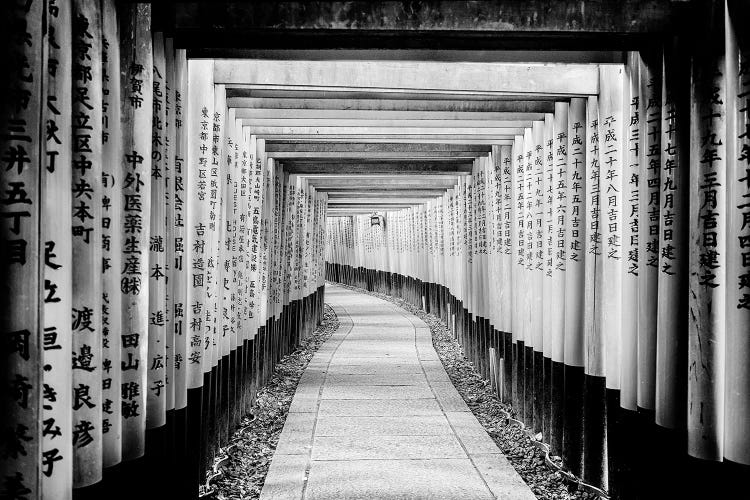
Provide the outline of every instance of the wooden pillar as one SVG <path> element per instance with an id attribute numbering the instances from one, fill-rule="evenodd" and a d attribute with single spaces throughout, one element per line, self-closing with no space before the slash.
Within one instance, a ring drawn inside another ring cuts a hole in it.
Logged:
<path id="1" fill-rule="evenodd" d="M 143 456 L 145 449 L 147 359 L 149 304 L 148 282 L 149 276 L 147 255 L 149 251 L 150 191 L 151 175 L 152 73 L 153 63 L 151 31 L 151 7 L 145 3 L 126 7 L 121 17 L 121 121 L 123 156 L 121 161 L 123 181 L 122 194 L 122 249 L 121 292 L 122 309 L 121 366 L 122 428 L 123 432 L 122 453 L 123 460 L 131 460 Z"/>
<path id="2" fill-rule="evenodd" d="M 72 76 L 73 107 L 72 134 L 72 202 L 73 276 L 72 325 L 73 413 L 74 487 L 81 488 L 97 482 L 102 478 L 102 394 L 101 389 L 102 359 L 101 355 L 102 303 L 102 183 L 102 108 L 101 13 L 98 0 L 78 0 L 73 2 L 73 58 L 75 66 Z"/>
<path id="3" fill-rule="evenodd" d="M 705 31 L 699 35 L 702 43 L 693 56 L 691 66 L 689 200 L 689 241 L 688 246 L 689 284 L 687 408 L 688 454 L 704 460 L 719 461 L 723 459 L 724 437 L 725 355 L 727 270 L 726 265 L 727 250 L 726 195 L 727 178 L 726 93 L 726 70 L 723 2 L 712 2 L 710 11 L 706 13 Z"/>
<path id="4" fill-rule="evenodd" d="M 173 38 L 165 38 L 164 106 L 165 110 L 164 135 L 164 143 L 165 169 L 163 174 L 165 178 L 165 233 L 164 244 L 166 281 L 165 286 L 165 307 L 164 311 L 165 333 L 165 402 L 167 425 L 172 427 L 175 423 L 174 417 L 175 403 L 175 329 L 173 314 L 174 308 L 172 286 L 172 279 L 176 277 L 173 269 L 175 257 L 175 250 L 174 241 L 176 228 L 173 224 L 175 219 L 175 210 L 174 206 L 175 198 L 174 186 L 176 161 L 175 160 L 176 128 L 175 109 L 176 87 L 175 61 L 176 53 L 173 46 Z M 168 453 L 174 454 L 174 428 L 169 426 L 168 448 Z"/>
<path id="5" fill-rule="evenodd" d="M 610 473 L 616 463 L 619 469 L 620 452 L 619 439 L 620 432 L 620 397 L 621 343 L 634 344 L 633 329 L 629 331 L 627 336 L 623 335 L 623 317 L 631 318 L 637 314 L 636 309 L 623 310 L 623 297 L 624 275 L 629 255 L 626 250 L 630 243 L 625 243 L 624 234 L 629 228 L 626 224 L 626 213 L 638 213 L 637 202 L 634 209 L 626 210 L 624 193 L 631 180 L 626 174 L 628 168 L 625 144 L 626 123 L 624 114 L 625 98 L 624 80 L 625 70 L 622 65 L 600 66 L 599 128 L 600 160 L 600 225 L 602 232 L 602 305 L 601 332 L 604 342 L 603 362 L 605 380 L 599 380 L 603 385 L 596 390 L 600 392 L 600 399 L 606 403 L 598 416 L 602 423 L 602 486 L 610 488 Z"/>
<path id="6" fill-rule="evenodd" d="M 217 267 L 217 342 L 219 346 L 219 359 L 221 375 L 219 387 L 220 401 L 218 408 L 219 415 L 218 420 L 219 426 L 216 446 L 225 446 L 228 442 L 231 423 L 231 410 L 234 404 L 234 376 L 236 369 L 236 323 L 234 315 L 234 300 L 238 292 L 235 273 L 236 269 L 236 222 L 235 215 L 239 207 L 239 200 L 234 191 L 238 178 L 234 158 L 234 129 L 235 123 L 234 110 L 227 109 L 225 101 L 221 110 L 224 117 L 223 134 L 219 148 L 219 171 L 218 190 L 221 194 L 222 205 L 219 214 L 220 220 L 217 224 L 219 243 Z"/>
<path id="7" fill-rule="evenodd" d="M 488 311 L 491 328 L 498 332 L 504 314 L 500 297 L 502 283 L 500 279 L 501 267 L 500 253 L 501 249 L 501 222 L 502 218 L 501 207 L 502 180 L 501 175 L 502 166 L 500 162 L 499 146 L 493 145 L 490 160 L 487 164 L 486 181 L 486 200 L 487 205 L 486 220 L 488 239 L 487 253 L 488 261 L 488 291 L 489 306 Z M 501 356 L 502 350 L 493 344 L 495 356 Z M 493 374 L 494 387 L 497 391 L 497 382 Z M 496 363 L 491 359 L 494 368 Z"/>
<path id="8" fill-rule="evenodd" d="M 537 432 L 543 432 L 544 394 L 544 336 L 543 325 L 544 305 L 543 301 L 544 259 L 543 243 L 544 239 L 544 179 L 545 173 L 544 134 L 545 124 L 542 120 L 532 123 L 532 164 L 530 193 L 532 197 L 532 205 L 528 206 L 531 225 L 526 227 L 532 231 L 530 239 L 530 275 L 531 286 L 528 306 L 529 324 L 533 350 L 530 371 L 532 384 L 533 416 L 533 429 Z"/>
<path id="9" fill-rule="evenodd" d="M 188 150 L 188 142 L 187 111 L 185 107 L 187 100 L 187 62 L 185 50 L 178 49 L 175 56 L 174 102 L 173 107 L 174 123 L 173 162 L 170 178 L 170 204 L 172 215 L 168 222 L 172 260 L 169 266 L 170 271 L 169 288 L 171 303 L 171 321 L 174 338 L 173 347 L 173 361 L 174 409 L 181 413 L 177 421 L 184 422 L 187 404 L 188 374 L 188 348 L 190 332 L 187 316 L 188 312 L 187 293 L 189 282 L 188 277 L 190 266 L 187 258 L 188 216 L 187 202 L 191 195 L 186 190 L 188 179 L 188 165 L 186 161 Z M 181 428 L 175 433 L 178 441 L 184 437 L 185 428 Z"/>
<path id="10" fill-rule="evenodd" d="M 643 235 L 641 231 L 642 214 L 641 209 L 641 184 L 647 182 L 647 172 L 644 166 L 645 105 L 641 93 L 642 86 L 640 77 L 641 59 L 638 52 L 629 52 L 625 66 L 622 109 L 624 140 L 623 144 L 622 179 L 622 302 L 619 381 L 621 391 L 607 390 L 607 410 L 608 428 L 607 433 L 609 465 L 609 489 L 615 497 L 627 497 L 637 491 L 636 481 L 642 476 L 634 471 L 638 455 L 646 439 L 638 431 L 637 398 L 638 388 L 639 264 L 642 258 L 639 247 L 639 238 Z"/>
<path id="11" fill-rule="evenodd" d="M 661 54 L 642 53 L 639 68 L 641 101 L 644 109 L 641 122 L 642 154 L 642 171 L 639 187 L 639 199 L 638 294 L 638 350 L 637 354 L 638 372 L 637 407 L 653 413 L 655 406 L 655 386 L 658 287 L 659 265 L 660 203 L 661 184 L 660 180 L 661 164 L 661 93 L 662 89 L 661 76 Z"/>
<path id="12" fill-rule="evenodd" d="M 318 200 L 318 216 L 316 220 L 317 250 L 316 252 L 318 264 L 315 271 L 316 285 L 316 291 L 320 291 L 320 298 L 316 312 L 316 320 L 314 326 L 318 326 L 322 321 L 324 309 L 324 287 L 325 283 L 323 269 L 322 255 L 324 247 L 325 232 L 324 225 L 327 215 L 328 197 L 327 193 L 316 193 Z"/>
<path id="13" fill-rule="evenodd" d="M 553 307 L 557 307 L 555 295 L 558 291 L 551 287 L 554 265 L 553 257 L 554 219 L 553 195 L 554 191 L 554 114 L 546 113 L 543 128 L 543 170 L 542 211 L 542 244 L 541 248 L 542 266 L 542 311 L 543 361 L 542 399 L 543 437 L 545 442 L 549 442 L 551 435 L 550 425 L 552 397 L 552 361 L 553 315 L 562 310 L 553 311 Z"/>
<path id="14" fill-rule="evenodd" d="M 662 53 L 660 49 L 641 52 L 639 66 L 640 96 L 643 113 L 640 120 L 641 150 L 641 170 L 639 188 L 638 296 L 637 379 L 637 426 L 633 429 L 640 438 L 626 443 L 632 456 L 639 457 L 645 454 L 650 460 L 635 461 L 633 479 L 626 484 L 635 489 L 650 484 L 658 473 L 655 465 L 660 459 L 655 451 L 659 446 L 655 434 L 655 414 L 658 286 L 660 249 L 659 245 L 660 231 L 662 147 Z"/>
<path id="15" fill-rule="evenodd" d="M 452 188 L 447 191 L 446 198 L 447 208 L 446 206 L 447 225 L 446 229 L 449 248 L 448 248 L 446 265 L 453 269 L 457 268 L 455 264 L 457 248 L 456 243 L 455 192 L 455 188 Z M 455 339 L 457 311 L 456 304 L 457 291 L 455 273 L 451 273 L 448 277 L 448 285 L 451 296 L 451 301 L 448 321 L 450 326 L 451 333 Z M 398 267 L 398 258 L 397 247 L 394 246 L 395 259 L 392 271 L 397 273 Z"/>
<path id="16" fill-rule="evenodd" d="M 521 309 L 523 321 L 523 351 L 519 347 L 520 366 L 521 372 L 519 376 L 523 378 L 524 420 L 527 425 L 533 426 L 534 394 L 534 378 L 533 374 L 534 342 L 536 338 L 534 334 L 532 314 L 535 288 L 534 271 L 535 264 L 534 255 L 535 234 L 534 227 L 535 191 L 534 166 L 534 136 L 531 128 L 526 128 L 523 139 L 523 156 L 522 160 L 524 177 L 523 184 L 524 199 L 523 204 L 524 236 L 523 242 L 524 252 L 524 265 L 522 278 L 524 282 Z"/>
<path id="17" fill-rule="evenodd" d="M 250 402 L 249 365 L 250 356 L 249 339 L 250 332 L 249 328 L 251 321 L 249 317 L 249 284 L 248 280 L 249 260 L 249 219 L 248 212 L 250 192 L 249 178 L 252 167 L 252 160 L 249 148 L 249 138 L 245 135 L 241 120 L 235 119 L 234 137 L 236 170 L 238 175 L 236 187 L 236 194 L 238 198 L 236 215 L 237 231 L 235 253 L 237 257 L 235 268 L 235 273 L 237 292 L 234 315 L 236 326 L 237 373 L 235 379 L 237 399 L 235 409 L 233 428 L 237 428 L 241 423 Z"/>
<path id="18" fill-rule="evenodd" d="M 208 404 L 205 422 L 208 427 L 207 441 L 205 446 L 204 467 L 207 471 L 211 466 L 219 443 L 220 429 L 222 424 L 221 409 L 222 404 L 221 393 L 224 368 L 222 333 L 220 329 L 220 252 L 223 222 L 222 189 L 222 151 L 226 122 L 225 89 L 223 85 L 215 85 L 213 93 L 214 103 L 212 116 L 209 120 L 211 124 L 209 162 L 207 178 L 208 218 L 206 236 L 207 253 L 206 266 L 206 304 L 204 320 L 204 341 L 206 361 L 210 360 L 209 366 L 203 363 L 204 375 L 208 377 L 210 388 L 207 398 L 204 392 L 204 401 Z"/>
<path id="19" fill-rule="evenodd" d="M 727 14 L 726 32 L 727 88 L 726 96 L 727 130 L 727 233 L 729 237 L 727 243 L 726 352 L 724 438 L 724 461 L 740 465 L 737 476 L 739 486 L 745 488 L 743 479 L 750 464 L 750 353 L 750 339 L 746 333 L 750 325 L 750 226 L 750 205 L 747 201 L 750 197 L 750 107 L 747 102 L 750 91 L 750 40 L 743 25 L 747 15 L 747 7 L 740 2 L 730 2 Z"/>
<path id="20" fill-rule="evenodd" d="M 72 213 L 67 207 L 71 207 L 72 187 L 71 140 L 72 72 L 72 50 L 70 42 L 72 34 L 72 5 L 66 2 L 54 13 L 48 13 L 47 68 L 45 89 L 47 97 L 47 109 L 39 108 L 43 112 L 47 139 L 39 159 L 39 170 L 42 180 L 40 196 L 42 203 L 44 257 L 41 280 L 46 291 L 43 295 L 43 333 L 37 346 L 43 348 L 41 383 L 55 394 L 54 398 L 43 398 L 41 416 L 43 428 L 41 434 L 41 499 L 72 499 L 73 472 L 72 423 L 72 369 L 69 355 L 72 349 L 72 335 L 70 318 L 72 294 L 72 241 L 71 237 Z"/>
<path id="21" fill-rule="evenodd" d="M 189 496 L 191 483 L 184 480 L 182 474 L 189 470 L 186 446 L 186 375 L 185 364 L 187 353 L 185 318 L 186 270 L 184 258 L 185 232 L 185 180 L 184 176 L 185 134 L 183 127 L 183 97 L 186 91 L 186 63 L 183 50 L 174 50 L 173 38 L 165 38 L 165 45 L 165 153 L 167 161 L 165 171 L 166 231 L 165 246 L 166 274 L 165 328 L 166 332 L 165 360 L 166 370 L 166 459 L 167 463 L 166 474 L 171 481 L 179 481 L 177 487 L 170 490 L 181 496 Z"/>
<path id="22" fill-rule="evenodd" d="M 466 315 L 464 339 L 464 351 L 471 361 L 476 362 L 472 355 L 473 331 L 472 324 L 475 317 L 475 298 L 472 268 L 474 257 L 474 246 L 473 242 L 474 230 L 474 175 L 466 176 L 466 181 L 464 185 L 464 192 L 462 217 L 464 222 L 464 240 L 465 258 L 463 264 L 464 273 L 463 277 L 464 285 L 464 295 Z M 414 234 L 412 229 L 413 221 L 413 209 L 408 209 L 409 216 L 407 231 L 409 231 L 412 258 L 410 260 L 410 270 L 413 269 L 413 238 Z"/>
<path id="23" fill-rule="evenodd" d="M 102 252 L 102 395 L 103 467 L 110 467 L 121 462 L 122 442 L 121 391 L 121 339 L 122 312 L 120 294 L 122 260 L 122 202 L 123 172 L 120 164 L 123 153 L 120 126 L 121 95 L 120 86 L 120 41 L 115 1 L 107 0 L 102 2 L 102 76 L 103 94 L 102 149 Z"/>
<path id="24" fill-rule="evenodd" d="M 503 366 L 504 370 L 503 381 L 503 401 L 507 403 L 511 402 L 513 377 L 512 366 L 512 358 L 513 342 L 512 337 L 514 312 L 513 307 L 514 285 L 516 284 L 513 280 L 514 256 L 514 234 L 515 228 L 513 222 L 514 203 L 513 190 L 513 146 L 500 146 L 499 162 L 502 168 L 501 175 L 501 226 L 500 236 L 501 240 L 500 249 L 501 269 L 500 282 L 500 301 L 503 314 L 500 328 L 503 339 Z"/>
<path id="25" fill-rule="evenodd" d="M 601 327 L 602 313 L 602 228 L 603 223 L 601 215 L 602 199 L 602 187 L 607 185 L 601 180 L 600 148 L 602 143 L 599 128 L 599 109 L 597 96 L 588 97 L 587 108 L 587 158 L 586 175 L 587 185 L 586 208 L 586 226 L 587 230 L 585 266 L 584 333 L 584 398 L 583 417 L 586 424 L 583 440 L 584 460 L 582 473 L 584 480 L 598 486 L 602 485 L 603 477 L 604 403 L 601 389 L 605 375 L 604 369 L 605 342 Z"/>
<path id="26" fill-rule="evenodd" d="M 686 223 L 687 197 L 689 124 L 686 106 L 689 77 L 688 64 L 681 47 L 671 46 L 665 48 L 663 68 L 662 107 L 662 166 L 661 175 L 660 246 L 658 290 L 658 313 L 656 367 L 656 424 L 671 430 L 684 429 L 687 412 L 686 401 L 687 320 L 688 316 L 686 287 L 687 253 Z M 670 448 L 679 446 L 677 440 Z"/>
<path id="27" fill-rule="evenodd" d="M 262 240 L 262 223 L 261 218 L 263 203 L 264 187 L 264 171 L 261 159 L 257 153 L 257 145 L 256 138 L 243 129 L 250 154 L 249 161 L 249 200 L 247 213 L 248 221 L 248 257 L 249 262 L 248 273 L 248 315 L 249 319 L 248 332 L 248 337 L 253 360 L 252 389 L 257 388 L 257 383 L 259 343 L 258 333 L 262 324 L 260 316 L 261 312 L 261 292 L 260 279 Z M 250 399 L 254 398 L 254 392 L 250 393 Z M 245 410 L 250 410 L 248 405 Z"/>
<path id="28" fill-rule="evenodd" d="M 29 2 L 4 2 L 0 8 L 0 48 L 4 71 L 1 85 L 3 98 L 0 107 L 0 196 L 2 200 L 0 231 L 0 268 L 2 292 L 0 296 L 0 382 L 4 390 L 0 393 L 0 431 L 6 440 L 6 452 L 0 455 L 0 496 L 36 498 L 42 496 L 40 457 L 44 458 L 42 471 L 58 465 L 62 474 L 72 458 L 52 452 L 43 457 L 46 447 L 42 441 L 41 406 L 48 404 L 43 394 L 44 335 L 40 332 L 48 325 L 42 322 L 40 296 L 49 304 L 52 283 L 44 288 L 39 272 L 51 266 L 42 267 L 42 255 L 53 256 L 42 250 L 39 238 L 44 193 L 40 184 L 43 165 L 49 166 L 49 158 L 44 158 L 41 121 L 45 99 L 46 63 L 43 58 L 46 42 L 43 32 L 44 2 L 38 0 Z M 64 189 L 71 186 L 66 182 L 56 187 Z M 71 431 L 67 427 L 65 439 L 70 439 Z M 70 206 L 59 206 L 58 210 L 69 210 Z M 70 131 L 59 129 L 61 135 Z M 64 292 L 61 288 L 57 297 Z"/>
<path id="29" fill-rule="evenodd" d="M 149 272 L 148 267 L 150 203 L 152 99 L 152 43 L 150 30 L 151 12 L 149 5 L 138 4 L 127 7 L 121 17 L 121 80 L 122 114 L 121 118 L 123 149 L 122 165 L 123 185 L 121 192 L 123 196 L 121 293 L 123 321 L 121 360 L 121 383 L 123 440 L 122 449 L 123 459 L 131 460 L 142 456 L 145 452 L 146 378 L 149 306 L 148 281 Z"/>
<path id="30" fill-rule="evenodd" d="M 44 56 L 47 42 L 43 33 L 44 3 L 38 0 L 30 2 L 4 2 L 0 8 L 0 54 L 5 69 L 2 81 L 3 99 L 0 108 L 0 196 L 2 200 L 0 231 L 0 270 L 3 291 L 0 295 L 0 356 L 0 382 L 4 390 L 0 394 L 0 430 L 6 441 L 5 453 L 0 456 L 0 494 L 10 498 L 24 496 L 35 498 L 40 497 L 42 476 L 39 464 L 44 448 L 42 440 L 41 407 L 47 404 L 43 394 L 43 340 L 40 297 L 47 299 L 51 290 L 44 290 L 40 274 L 43 269 L 41 244 L 39 240 L 42 199 L 42 165 L 48 165 L 48 159 L 44 158 L 43 139 L 40 132 L 45 99 L 46 63 Z M 50 453 L 44 464 L 54 463 L 56 454 Z"/>
<path id="31" fill-rule="evenodd" d="M 642 167 L 643 125 L 645 107 L 641 97 L 640 73 L 641 61 L 638 52 L 629 52 L 625 71 L 625 84 L 623 94 L 623 113 L 625 141 L 623 145 L 622 213 L 623 221 L 622 236 L 622 305 L 621 326 L 622 332 L 620 374 L 620 406 L 634 412 L 637 408 L 638 366 L 638 321 L 639 263 L 640 259 L 639 244 L 641 218 L 640 201 L 641 182 L 646 183 L 647 171 Z"/>
<path id="32" fill-rule="evenodd" d="M 268 343 L 270 334 L 269 321 L 272 316 L 270 305 L 270 270 L 272 234 L 272 222 L 271 218 L 274 196 L 273 188 L 274 184 L 274 171 L 265 153 L 265 141 L 257 140 L 258 154 L 261 160 L 264 171 L 264 190 L 261 213 L 262 235 L 262 245 L 261 256 L 262 264 L 260 273 L 261 287 L 261 307 L 260 324 L 263 329 L 262 336 L 263 349 L 262 370 L 259 383 L 261 385 L 265 384 L 268 373 L 269 358 Z"/>
<path id="33" fill-rule="evenodd" d="M 188 452 L 192 459 L 190 477 L 195 491 L 203 474 L 200 456 L 207 429 L 203 424 L 203 392 L 211 391 L 209 386 L 204 387 L 204 382 L 209 382 L 208 372 L 211 365 L 210 353 L 206 354 L 207 348 L 204 334 L 209 326 L 205 324 L 205 310 L 208 306 L 207 299 L 206 262 L 210 256 L 210 244 L 208 228 L 209 208 L 209 173 L 211 158 L 214 98 L 213 93 L 213 60 L 188 60 L 187 65 L 188 98 L 187 107 L 187 156 L 185 164 L 187 219 L 184 265 L 190 270 L 187 278 L 186 311 L 186 325 L 188 338 L 187 361 L 187 390 L 188 420 L 187 424 Z"/>
<path id="34" fill-rule="evenodd" d="M 515 136 L 512 153 L 513 157 L 513 164 L 511 180 L 512 186 L 512 198 L 514 203 L 513 214 L 513 236 L 512 240 L 513 252 L 512 280 L 515 290 L 513 297 L 512 331 L 513 349 L 512 355 L 513 375 L 513 406 L 517 409 L 519 416 L 523 416 L 524 394 L 523 359 L 524 355 L 524 289 L 526 285 L 525 272 L 526 253 L 525 244 L 525 227 L 524 174 L 525 170 L 524 155 L 524 136 Z"/>
<path id="35" fill-rule="evenodd" d="M 599 139 L 600 189 L 600 214 L 602 286 L 602 299 L 601 333 L 604 343 L 604 350 L 602 354 L 603 374 L 606 378 L 607 388 L 615 390 L 620 389 L 620 346 L 622 327 L 622 305 L 623 263 L 627 257 L 623 252 L 623 202 L 624 178 L 623 168 L 624 154 L 623 80 L 624 69 L 621 65 L 600 67 L 600 86 L 598 130 Z"/>
<path id="36" fill-rule="evenodd" d="M 570 101 L 568 124 L 568 156 L 566 181 L 568 189 L 566 228 L 567 237 L 566 248 L 564 362 L 564 383 L 565 399 L 564 403 L 563 456 L 563 464 L 577 476 L 582 473 L 583 402 L 584 369 L 585 307 L 585 267 L 588 245 L 591 234 L 588 223 L 589 212 L 587 204 L 590 181 L 588 177 L 589 164 L 587 160 L 590 140 L 587 131 L 586 98 L 575 98 Z"/>
<path id="37" fill-rule="evenodd" d="M 245 140 L 241 121 L 235 118 L 233 125 L 234 157 L 236 177 L 234 188 L 234 196 L 236 197 L 234 218 L 235 232 L 233 253 L 235 259 L 233 263 L 235 283 L 234 309 L 232 316 L 235 324 L 234 333 L 235 368 L 234 381 L 235 400 L 233 404 L 233 413 L 230 432 L 235 430 L 240 424 L 245 412 L 246 401 L 248 397 L 248 379 L 247 362 L 249 353 L 245 346 L 248 335 L 248 292 L 247 271 L 249 261 L 247 257 L 248 227 L 248 219 L 247 214 L 249 198 L 249 177 L 250 161 L 249 144 Z"/>
<path id="38" fill-rule="evenodd" d="M 551 330 L 549 351 L 551 359 L 550 390 L 550 428 L 549 442 L 553 452 L 557 455 L 561 455 L 563 439 L 564 377 L 565 317 L 566 296 L 565 291 L 568 233 L 566 224 L 569 216 L 568 199 L 573 196 L 568 185 L 568 155 L 569 103 L 555 103 L 551 150 L 552 161 L 551 182 L 551 213 L 552 225 L 549 239 L 551 250 L 551 274 L 549 286 L 556 292 L 551 297 L 549 326 Z"/>
<path id="39" fill-rule="evenodd" d="M 150 200 L 151 204 L 148 270 L 149 280 L 148 356 L 145 362 L 147 366 L 146 426 L 148 430 L 164 427 L 166 420 L 166 322 L 165 318 L 167 270 L 165 246 L 166 234 L 166 177 L 168 173 L 168 165 L 165 145 L 166 139 L 166 106 L 165 102 L 166 82 L 165 78 L 166 68 L 163 33 L 157 31 L 153 36 L 152 129 L 151 143 L 152 151 Z M 154 441 L 156 448 L 161 446 Z"/>
<path id="40" fill-rule="evenodd" d="M 300 302 L 303 340 L 307 338 L 311 332 L 309 328 L 309 321 L 311 309 L 307 298 L 310 288 L 310 273 L 311 271 L 308 240 L 310 232 L 312 229 L 312 214 L 310 208 L 310 201 L 311 193 L 309 184 L 307 180 L 300 178 L 298 186 L 299 190 L 298 208 L 300 215 L 300 221 L 299 232 L 297 239 L 299 248 L 298 251 L 299 267 L 296 299 Z"/>
<path id="41" fill-rule="evenodd" d="M 480 372 L 485 379 L 489 379 L 488 364 L 488 345 L 490 325 L 489 320 L 489 297 L 488 290 L 489 286 L 488 273 L 487 236 L 487 198 L 486 194 L 487 174 L 487 167 L 490 157 L 483 157 L 478 159 L 479 164 L 476 193 L 477 200 L 476 261 L 476 280 L 479 286 L 477 293 L 478 297 L 479 315 L 480 324 L 478 328 L 480 355 Z M 429 220 L 425 211 L 425 226 Z"/>

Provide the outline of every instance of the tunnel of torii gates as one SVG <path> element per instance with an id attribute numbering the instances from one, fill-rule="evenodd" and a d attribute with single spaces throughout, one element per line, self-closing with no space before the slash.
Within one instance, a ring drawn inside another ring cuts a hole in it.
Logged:
<path id="1" fill-rule="evenodd" d="M 0 243 L 2 252 L 0 498 L 192 498 L 280 358 L 294 350 L 321 320 L 325 279 L 400 296 L 443 318 L 483 377 L 572 474 L 618 498 L 646 497 L 653 484 L 688 494 L 708 485 L 716 492 L 750 471 L 750 82 L 746 2 L 608 1 L 403 2 L 121 3 L 110 0 L 10 0 L 2 2 L 2 109 L 0 113 Z"/>

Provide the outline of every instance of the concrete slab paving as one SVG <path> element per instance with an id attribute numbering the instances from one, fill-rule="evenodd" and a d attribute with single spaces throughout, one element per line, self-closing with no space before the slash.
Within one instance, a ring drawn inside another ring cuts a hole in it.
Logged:
<path id="1" fill-rule="evenodd" d="M 336 286 L 326 285 L 326 299 L 339 317 L 339 329 L 314 355 L 297 389 L 261 494 L 262 500 L 398 499 L 486 499 L 531 500 L 535 497 L 475 418 L 451 383 L 431 343 L 429 330 L 423 321 L 385 301 Z"/>
<path id="2" fill-rule="evenodd" d="M 410 416 L 380 416 L 376 417 L 368 416 L 331 416 L 318 418 L 315 432 L 316 436 L 359 436 L 366 434 L 371 436 L 432 435 L 453 434 L 453 430 L 448 421 L 443 415 L 414 415 Z"/>
<path id="3" fill-rule="evenodd" d="M 437 459 L 435 460 L 379 460 L 357 461 L 317 461 L 312 464 L 305 497 L 308 500 L 356 500 L 393 499 L 406 500 L 419 499 L 464 500 L 489 500 L 495 498 L 488 489 L 482 478 L 469 459 Z"/>
<path id="4" fill-rule="evenodd" d="M 325 385 L 322 394 L 322 399 L 352 399 L 357 400 L 380 399 L 431 399 L 433 395 L 429 387 L 394 385 L 387 386 L 383 385 L 361 386 L 341 385 L 333 386 L 329 385 Z"/>
<path id="5" fill-rule="evenodd" d="M 361 436 L 316 436 L 313 441 L 312 460 L 361 460 L 384 459 L 424 459 L 447 458 L 462 458 L 466 456 L 459 442 L 454 435 L 439 435 L 435 436 L 413 435 L 409 436 L 403 435 L 388 436 L 380 435 L 371 435 L 365 430 Z"/>
<path id="6" fill-rule="evenodd" d="M 334 415 L 343 416 L 387 416 L 436 415 L 442 415 L 443 413 L 436 399 L 418 399 L 414 400 L 324 400 L 320 402 L 318 416 Z"/>
<path id="7" fill-rule="evenodd" d="M 329 383 L 341 386 L 352 385 L 361 385 L 366 386 L 383 385 L 392 386 L 396 385 L 409 386 L 422 386 L 429 387 L 426 377 L 420 373 L 399 373 L 377 374 L 358 374 L 328 373 L 327 378 Z"/>

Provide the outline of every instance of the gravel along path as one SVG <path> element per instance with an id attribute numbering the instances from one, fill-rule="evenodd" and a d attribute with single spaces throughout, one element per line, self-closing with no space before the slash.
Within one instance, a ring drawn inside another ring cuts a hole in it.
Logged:
<path id="1" fill-rule="evenodd" d="M 366 293 L 391 302 L 423 320 L 431 328 L 433 344 L 452 382 L 473 413 L 532 491 L 539 499 L 552 500 L 599 500 L 599 496 L 576 487 L 565 481 L 560 473 L 549 468 L 545 463 L 543 451 L 535 445 L 527 433 L 517 425 L 508 422 L 506 415 L 516 416 L 511 407 L 501 402 L 493 392 L 489 383 L 481 378 L 474 366 L 464 355 L 462 348 L 439 318 L 420 309 L 401 299 L 344 285 L 336 285 Z"/>
<path id="2" fill-rule="evenodd" d="M 228 459 L 224 460 L 220 468 L 222 473 L 211 482 L 213 492 L 208 498 L 235 500 L 249 500 L 258 499 L 300 378 L 314 353 L 338 328 L 338 320 L 333 310 L 326 304 L 322 323 L 298 349 L 281 360 L 277 365 L 268 385 L 259 392 L 252 412 L 255 420 L 245 419 L 240 428 L 231 439 L 232 444 L 227 449 Z"/>

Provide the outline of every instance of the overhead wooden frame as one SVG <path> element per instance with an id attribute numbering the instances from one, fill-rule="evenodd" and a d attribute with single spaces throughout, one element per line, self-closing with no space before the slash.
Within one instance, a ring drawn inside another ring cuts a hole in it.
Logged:
<path id="1" fill-rule="evenodd" d="M 472 162 L 420 162 L 396 161 L 375 163 L 369 162 L 356 162 L 309 163 L 303 162 L 282 162 L 284 170 L 291 174 L 347 174 L 351 175 L 364 174 L 412 175 L 417 174 L 444 173 L 471 173 Z"/>
<path id="2" fill-rule="evenodd" d="M 442 94 L 470 94 L 474 93 L 494 95 L 510 94 L 521 95 L 534 95 L 541 94 L 563 96 L 594 95 L 598 93 L 598 64 L 493 63 L 390 61 L 281 61 L 230 59 L 216 59 L 214 67 L 215 83 L 235 87 L 251 88 L 256 87 L 283 90 L 328 90 L 334 87 L 338 91 L 361 91 L 397 93 L 418 91 L 438 96 Z"/>
<path id="3" fill-rule="evenodd" d="M 252 109 L 267 113 L 282 112 L 292 113 L 296 116 L 304 116 L 304 112 L 334 112 L 368 111 L 456 113 L 527 113 L 538 114 L 552 112 L 554 108 L 554 101 L 543 97 L 533 98 L 529 97 L 525 100 L 510 99 L 505 96 L 486 97 L 482 100 L 461 98 L 430 99 L 425 96 L 417 96 L 413 98 L 351 98 L 342 93 L 328 93 L 323 96 L 311 97 L 302 97 L 283 94 L 277 97 L 267 97 L 259 96 L 256 90 L 230 87 L 227 91 L 227 102 L 229 107 Z"/>
<path id="4" fill-rule="evenodd" d="M 163 3 L 164 18 L 173 20 L 177 46 L 190 48 L 190 57 L 248 57 L 248 50 L 287 52 L 286 57 L 296 57 L 288 51 L 339 50 L 357 51 L 378 49 L 382 51 L 476 51 L 483 60 L 487 57 L 483 52 L 494 51 L 518 51 L 590 51 L 593 47 L 600 51 L 634 50 L 671 29 L 672 21 L 685 2 L 641 0 L 596 3 L 596 8 L 583 9 L 577 0 L 539 0 L 530 4 L 527 0 L 508 0 L 501 2 L 451 2 L 430 0 L 419 2 L 383 1 L 361 2 L 298 1 L 217 2 L 199 1 Z"/>

